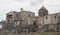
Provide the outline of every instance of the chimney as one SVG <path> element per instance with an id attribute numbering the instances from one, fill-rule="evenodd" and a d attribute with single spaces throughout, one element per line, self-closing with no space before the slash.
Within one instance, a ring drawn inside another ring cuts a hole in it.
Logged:
<path id="1" fill-rule="evenodd" d="M 23 8 L 20 9 L 22 13 L 23 9 Z"/>

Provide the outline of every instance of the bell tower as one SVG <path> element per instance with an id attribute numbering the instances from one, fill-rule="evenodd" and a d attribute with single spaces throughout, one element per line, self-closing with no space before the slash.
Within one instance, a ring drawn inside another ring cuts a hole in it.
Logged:
<path id="1" fill-rule="evenodd" d="M 48 15 L 48 11 L 43 5 L 40 10 L 39 8 L 38 16 L 43 17 L 46 15 Z"/>

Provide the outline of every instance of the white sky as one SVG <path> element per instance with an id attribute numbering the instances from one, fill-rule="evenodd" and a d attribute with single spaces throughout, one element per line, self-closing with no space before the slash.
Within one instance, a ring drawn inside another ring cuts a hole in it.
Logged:
<path id="1" fill-rule="evenodd" d="M 23 8 L 25 10 L 31 11 L 36 13 L 37 14 L 39 9 L 44 5 L 46 8 L 46 10 L 47 8 L 50 14 L 53 13 L 60 12 L 60 0 L 0 0 L 0 21 L 3 20 L 7 19 L 6 18 L 6 13 L 8 13 L 10 11 L 20 11 L 20 8 Z"/>

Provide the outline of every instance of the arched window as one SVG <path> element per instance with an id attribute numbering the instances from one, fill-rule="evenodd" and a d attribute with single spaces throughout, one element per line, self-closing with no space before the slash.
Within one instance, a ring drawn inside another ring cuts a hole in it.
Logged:
<path id="1" fill-rule="evenodd" d="M 34 25 L 36 25 L 35 20 L 33 24 Z"/>

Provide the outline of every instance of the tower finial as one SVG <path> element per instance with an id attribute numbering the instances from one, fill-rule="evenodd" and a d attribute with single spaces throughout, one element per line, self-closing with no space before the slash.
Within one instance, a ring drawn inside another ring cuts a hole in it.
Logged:
<path id="1" fill-rule="evenodd" d="M 42 9 L 46 9 L 44 6 L 44 5 L 40 8 Z"/>

